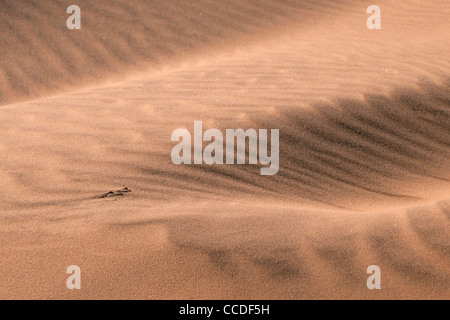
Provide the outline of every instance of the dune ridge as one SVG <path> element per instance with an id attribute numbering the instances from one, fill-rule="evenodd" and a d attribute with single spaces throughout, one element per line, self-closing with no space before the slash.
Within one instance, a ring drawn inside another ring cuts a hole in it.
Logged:
<path id="1" fill-rule="evenodd" d="M 110 185 L 132 185 L 153 201 L 166 201 L 181 196 L 187 199 L 211 197 L 224 200 L 238 191 L 237 197 L 260 199 L 283 199 L 289 202 L 304 202 L 356 210 L 378 209 L 391 205 L 404 206 L 410 203 L 437 200 L 449 194 L 449 140 L 449 81 L 439 86 L 424 80 L 420 89 L 400 88 L 387 95 L 375 94 L 366 95 L 363 100 L 337 98 L 328 102 L 313 103 L 309 108 L 298 108 L 294 105 L 276 109 L 265 109 L 242 113 L 238 122 L 233 118 L 221 119 L 219 129 L 232 128 L 280 128 L 280 172 L 274 177 L 259 177 L 259 166 L 174 166 L 170 160 L 170 152 L 174 144 L 167 141 L 173 129 L 185 126 L 192 131 L 193 121 L 208 118 L 206 129 L 220 122 L 213 114 L 226 114 L 228 106 L 202 110 L 202 117 L 180 109 L 165 116 L 163 112 L 138 102 L 148 100 L 144 97 L 124 99 L 113 89 L 106 100 L 92 109 L 82 101 L 95 101 L 98 93 L 80 95 L 76 108 L 69 102 L 79 95 L 64 96 L 28 105 L 2 109 L 1 132 L 10 138 L 2 140 L 2 148 L 11 151 L 2 155 L 3 180 L 13 187 L 2 193 L 1 207 L 28 207 L 91 199 L 92 195 L 107 191 L 100 188 Z M 83 187 L 87 176 L 94 179 L 97 186 Z M 123 110 L 134 105 L 134 111 L 123 115 Z M 77 119 L 81 117 L 92 119 L 81 123 Z M 178 98 L 179 94 L 165 93 Z M 97 119 L 103 119 L 100 128 Z M 21 168 L 28 169 L 25 176 Z M 153 149 L 147 149 L 150 141 Z"/>
<path id="2" fill-rule="evenodd" d="M 210 52 L 228 50 L 231 45 L 248 44 L 256 35 L 260 39 L 266 34 L 276 34 L 276 30 L 290 23 L 304 24 L 313 21 L 323 5 L 335 7 L 335 2 L 329 1 L 319 5 L 311 1 L 270 0 L 258 1 L 239 1 L 235 0 L 224 2 L 208 0 L 189 2 L 179 0 L 157 1 L 104 1 L 81 0 L 76 3 L 82 9 L 82 30 L 75 31 L 66 29 L 66 8 L 73 3 L 66 0 L 59 0 L 45 3 L 35 0 L 6 0 L 1 3 L 0 21 L 2 56 L 0 63 L 0 105 L 61 92 L 74 87 L 85 87 L 102 81 L 106 82 L 123 79 L 126 75 L 144 69 L 151 72 L 203 54 L 205 50 Z M 349 1 L 339 1 L 348 6 Z"/>

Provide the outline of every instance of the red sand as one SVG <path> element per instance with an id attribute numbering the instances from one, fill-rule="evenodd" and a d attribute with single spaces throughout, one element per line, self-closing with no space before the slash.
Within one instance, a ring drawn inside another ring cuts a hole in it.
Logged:
<path id="1" fill-rule="evenodd" d="M 69 32 L 65 27 L 67 1 L 5 1 L 0 6 L 0 180 L 3 186 L 0 197 L 0 299 L 131 299 L 318 299 L 450 299 L 450 71 L 449 50 L 450 7 L 447 1 L 378 1 L 382 11 L 382 30 L 367 30 L 366 2 L 349 1 L 211 1 L 159 1 L 119 0 L 108 6 L 105 1 L 77 1 L 82 10 L 82 30 Z M 180 127 L 191 128 L 195 120 L 201 120 L 206 128 L 280 128 L 280 170 L 276 176 L 261 176 L 257 166 L 175 166 L 170 159 L 172 131 Z M 66 267 L 79 264 L 82 271 L 82 290 L 68 291 Z M 382 273 L 382 290 L 367 290 L 367 266 L 379 265 Z M 127 186 L 133 191 L 123 196 L 99 199 L 98 195 Z"/>

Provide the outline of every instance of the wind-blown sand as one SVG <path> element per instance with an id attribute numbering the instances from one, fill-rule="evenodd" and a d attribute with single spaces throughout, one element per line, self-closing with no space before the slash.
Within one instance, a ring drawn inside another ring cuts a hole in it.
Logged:
<path id="1" fill-rule="evenodd" d="M 66 30 L 68 1 L 5 0 L 0 5 L 0 159 L 0 299 L 130 299 L 450 299 L 450 38 L 449 1 L 377 1 L 382 11 L 382 30 L 367 30 L 367 1 L 249 1 L 168 1 L 77 1 L 82 10 L 82 30 Z M 276 176 L 261 176 L 256 165 L 175 166 L 170 159 L 172 131 L 183 126 L 192 132 L 194 120 L 202 120 L 205 128 L 280 128 L 280 170 Z M 67 266 L 78 265 L 82 271 L 82 290 L 66 289 Z M 380 266 L 382 290 L 367 290 L 368 265 Z M 133 191 L 122 196 L 98 198 L 100 194 L 127 187 Z"/>

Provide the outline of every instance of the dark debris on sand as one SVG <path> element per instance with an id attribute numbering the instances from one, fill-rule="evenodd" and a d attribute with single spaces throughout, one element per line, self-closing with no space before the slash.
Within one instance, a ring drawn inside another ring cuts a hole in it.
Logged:
<path id="1" fill-rule="evenodd" d="M 111 197 L 124 196 L 125 193 L 128 193 L 132 191 L 129 188 L 125 187 L 125 188 L 118 190 L 114 191 L 110 191 L 99 196 L 99 198 L 106 198 Z"/>

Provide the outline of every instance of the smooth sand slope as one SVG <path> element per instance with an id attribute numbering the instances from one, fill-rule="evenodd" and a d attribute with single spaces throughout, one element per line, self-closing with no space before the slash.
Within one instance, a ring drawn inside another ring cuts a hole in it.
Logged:
<path id="1" fill-rule="evenodd" d="M 83 298 L 210 299 L 280 299 L 327 298 L 376 299 L 450 299 L 450 74 L 449 5 L 447 1 L 411 1 L 406 4 L 385 0 L 378 3 L 382 10 L 382 30 L 367 30 L 365 1 L 195 1 L 118 1 L 104 8 L 101 1 L 78 1 L 83 13 L 83 30 L 70 32 L 65 27 L 67 1 L 54 1 L 48 5 L 35 1 L 5 1 L 0 12 L 0 180 L 3 186 L 0 196 L 0 299 L 34 298 L 75 299 Z M 202 120 L 205 128 L 280 128 L 280 170 L 276 176 L 261 176 L 258 165 L 175 166 L 170 159 L 172 131 L 180 127 L 193 131 L 193 121 Z M 82 271 L 82 290 L 70 291 L 66 288 L 66 267 L 79 264 Z M 366 289 L 366 267 L 377 264 L 382 270 L 382 290 Z M 100 194 L 127 187 L 133 191 L 122 196 L 99 198 Z"/>

